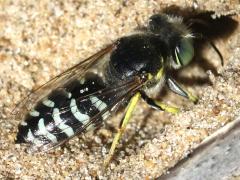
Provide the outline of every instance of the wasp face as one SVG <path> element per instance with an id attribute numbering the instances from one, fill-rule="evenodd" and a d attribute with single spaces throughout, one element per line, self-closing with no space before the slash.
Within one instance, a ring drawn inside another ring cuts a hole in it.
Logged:
<path id="1" fill-rule="evenodd" d="M 169 64 L 171 68 L 178 69 L 187 65 L 192 59 L 194 55 L 194 51 L 192 39 L 193 37 L 187 28 L 182 22 L 182 18 L 180 17 L 172 17 L 168 15 L 162 14 L 158 14 L 150 17 L 149 23 L 148 27 L 150 32 L 154 33 L 156 35 L 165 42 L 165 45 L 169 51 L 169 55 L 168 59 L 170 60 Z"/>

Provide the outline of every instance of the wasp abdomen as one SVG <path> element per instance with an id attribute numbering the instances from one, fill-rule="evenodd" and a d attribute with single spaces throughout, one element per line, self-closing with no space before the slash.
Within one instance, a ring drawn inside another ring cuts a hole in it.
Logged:
<path id="1" fill-rule="evenodd" d="M 97 126 L 104 118 L 104 116 L 96 122 L 90 124 L 90 119 L 105 108 L 107 107 L 108 101 L 107 99 L 103 99 L 103 97 L 99 97 L 99 94 L 93 93 L 105 88 L 105 87 L 101 80 L 95 76 L 85 80 L 86 81 L 79 81 L 77 80 L 73 81 L 62 88 L 52 91 L 48 97 L 38 103 L 35 107 L 26 117 L 25 121 L 20 124 L 18 133 L 16 141 L 18 143 L 30 143 L 36 147 L 40 147 L 46 144 L 56 144 L 59 142 L 66 140 L 75 135 L 79 132 L 84 132 L 88 127 L 89 129 L 88 123 L 92 126 Z"/>

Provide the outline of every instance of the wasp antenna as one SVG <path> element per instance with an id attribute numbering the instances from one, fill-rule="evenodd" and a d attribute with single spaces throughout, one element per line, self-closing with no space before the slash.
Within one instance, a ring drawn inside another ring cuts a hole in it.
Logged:
<path id="1" fill-rule="evenodd" d="M 200 39 L 202 39 L 209 43 L 210 45 L 215 51 L 218 55 L 220 59 L 222 67 L 224 65 L 224 61 L 223 57 L 221 53 L 215 44 L 209 39 L 202 34 L 200 33 L 193 33 L 193 37 Z M 190 27 L 195 24 L 203 25 L 204 26 L 208 28 L 210 28 L 209 24 L 203 20 L 198 18 L 193 18 L 189 20 L 188 21 L 188 27 Z"/>
<path id="2" fill-rule="evenodd" d="M 217 54 L 218 55 L 221 62 L 222 67 L 224 64 L 224 59 L 220 51 L 214 43 L 214 42 L 209 39 L 202 34 L 200 33 L 193 33 L 192 36 L 193 37 L 197 39 L 202 39 L 206 41 L 208 44 L 209 42 L 209 44 L 214 50 Z"/>
<path id="3" fill-rule="evenodd" d="M 217 47 L 214 43 L 214 42 L 207 38 L 202 35 L 201 38 L 202 39 L 209 43 L 209 44 L 214 50 L 217 54 L 218 55 L 221 62 L 222 67 L 224 65 L 224 61 L 223 57 L 221 53 Z"/>
<path id="4" fill-rule="evenodd" d="M 213 41 L 207 40 L 207 41 L 215 51 L 218 55 L 220 59 L 222 67 L 224 65 L 224 61 L 223 57 L 221 53 L 217 47 L 214 43 Z"/>

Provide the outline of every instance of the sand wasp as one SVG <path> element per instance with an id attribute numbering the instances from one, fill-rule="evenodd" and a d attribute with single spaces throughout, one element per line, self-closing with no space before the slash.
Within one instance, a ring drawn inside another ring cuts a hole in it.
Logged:
<path id="1" fill-rule="evenodd" d="M 196 98 L 181 87 L 171 76 L 170 70 L 180 69 L 190 63 L 194 55 L 194 50 L 193 43 L 195 36 L 191 31 L 183 22 L 181 17 L 164 14 L 157 14 L 150 17 L 147 26 L 142 30 L 137 31 L 131 35 L 120 38 L 100 51 L 54 78 L 34 91 L 17 106 L 15 115 L 25 119 L 19 126 L 16 143 L 25 143 L 30 144 L 31 151 L 45 151 L 62 144 L 75 136 L 100 126 L 105 120 L 113 115 L 121 105 L 128 103 L 124 116 L 119 129 L 114 139 L 108 156 L 105 161 L 106 166 L 111 159 L 119 140 L 123 133 L 137 103 L 141 98 L 152 107 L 156 109 L 174 113 L 178 112 L 177 108 L 169 106 L 152 98 L 153 95 L 160 91 L 163 86 L 167 85 L 172 92 L 196 102 Z"/>

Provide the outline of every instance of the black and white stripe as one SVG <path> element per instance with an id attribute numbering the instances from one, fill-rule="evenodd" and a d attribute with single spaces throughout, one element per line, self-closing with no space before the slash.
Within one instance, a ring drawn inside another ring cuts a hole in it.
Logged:
<path id="1" fill-rule="evenodd" d="M 68 84 L 63 88 L 59 90 L 55 90 L 45 99 L 38 103 L 35 107 L 26 117 L 25 121 L 20 124 L 16 142 L 19 143 L 31 143 L 33 146 L 38 147 L 49 144 L 55 145 L 69 138 L 74 136 L 76 133 L 83 132 L 92 126 L 99 124 L 111 114 L 107 110 L 103 115 L 98 117 L 98 120 L 94 124 L 90 122 L 91 118 L 98 114 L 100 112 L 107 108 L 110 98 L 106 98 L 99 93 L 91 94 L 105 88 L 102 82 L 95 78 L 91 78 L 87 79 L 83 82 L 76 80 Z M 86 124 L 90 124 L 90 126 L 86 126 Z"/>

